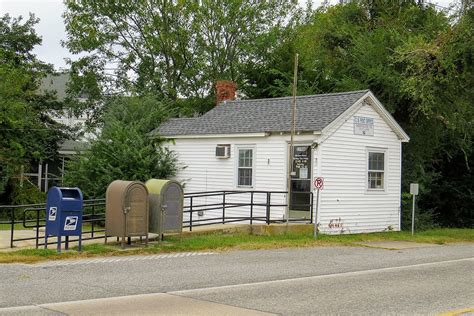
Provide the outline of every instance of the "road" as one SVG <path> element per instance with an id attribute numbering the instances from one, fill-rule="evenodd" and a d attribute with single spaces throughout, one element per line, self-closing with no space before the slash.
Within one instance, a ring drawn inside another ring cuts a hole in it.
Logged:
<path id="1" fill-rule="evenodd" d="M 398 250 L 360 247 L 339 247 L 241 251 L 218 253 L 193 253 L 139 257 L 112 258 L 27 265 L 22 264 L 0 265 L 0 314 L 28 315 L 83 314 L 182 314 L 257 315 L 280 314 L 286 315 L 369 314 L 434 314 L 453 311 L 454 313 L 474 308 L 474 244 L 469 244 L 444 246 L 431 246 Z"/>

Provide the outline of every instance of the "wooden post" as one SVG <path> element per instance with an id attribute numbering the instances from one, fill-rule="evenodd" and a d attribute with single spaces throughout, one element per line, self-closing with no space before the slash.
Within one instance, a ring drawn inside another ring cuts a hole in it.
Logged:
<path id="1" fill-rule="evenodd" d="M 289 222 L 290 200 L 291 182 L 291 178 L 293 170 L 293 157 L 294 137 L 296 126 L 296 119 L 295 121 L 296 113 L 296 104 L 297 82 L 298 56 L 298 54 L 295 54 L 294 65 L 293 91 L 292 108 L 292 115 L 291 119 L 292 125 L 290 137 L 290 145 L 288 161 L 288 167 L 287 190 L 287 198 L 286 221 L 287 226 Z"/>
<path id="2" fill-rule="evenodd" d="M 45 186 L 44 184 L 45 192 L 49 191 L 48 190 L 48 171 L 49 173 L 48 168 L 49 166 L 47 162 L 45 165 Z"/>
<path id="3" fill-rule="evenodd" d="M 23 187 L 24 177 L 24 165 L 21 165 L 20 172 L 20 187 Z"/>
<path id="4" fill-rule="evenodd" d="M 39 161 L 38 170 L 38 177 L 37 182 L 38 188 L 41 192 L 42 182 L 42 160 Z"/>
<path id="5" fill-rule="evenodd" d="M 66 157 L 62 156 L 62 160 L 61 175 L 61 184 L 63 187 L 64 183 L 64 179 L 65 163 L 65 158 Z"/>

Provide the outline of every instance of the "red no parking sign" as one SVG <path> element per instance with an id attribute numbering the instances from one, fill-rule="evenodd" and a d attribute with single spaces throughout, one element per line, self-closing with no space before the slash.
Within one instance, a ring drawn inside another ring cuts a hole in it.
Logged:
<path id="1" fill-rule="evenodd" d="M 322 190 L 324 186 L 324 178 L 320 177 L 316 177 L 315 179 L 314 177 L 314 187 L 319 190 Z"/>

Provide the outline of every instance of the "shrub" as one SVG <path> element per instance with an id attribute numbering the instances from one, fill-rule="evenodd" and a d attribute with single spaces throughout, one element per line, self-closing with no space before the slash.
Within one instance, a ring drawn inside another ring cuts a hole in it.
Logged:
<path id="1" fill-rule="evenodd" d="M 149 133 L 168 117 L 169 113 L 166 106 L 152 97 L 120 97 L 109 102 L 103 120 L 103 127 L 96 139 L 91 141 L 90 148 L 72 160 L 67 166 L 65 180 L 68 185 L 80 187 L 86 199 L 104 197 L 108 185 L 113 181 L 118 179 L 140 181 L 145 181 L 151 178 L 167 178 L 175 174 L 176 170 L 175 163 L 176 159 L 173 153 L 163 146 L 163 139 L 149 137 Z"/>

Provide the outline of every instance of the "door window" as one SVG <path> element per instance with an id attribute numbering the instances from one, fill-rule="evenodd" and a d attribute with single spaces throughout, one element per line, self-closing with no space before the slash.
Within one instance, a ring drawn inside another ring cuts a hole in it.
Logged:
<path id="1" fill-rule="evenodd" d="M 290 211 L 303 211 L 310 212 L 311 194 L 311 146 L 305 145 L 303 146 L 295 146 L 293 149 L 293 173 L 291 177 L 290 190 Z M 301 217 L 301 214 L 295 214 L 294 217 Z"/>

